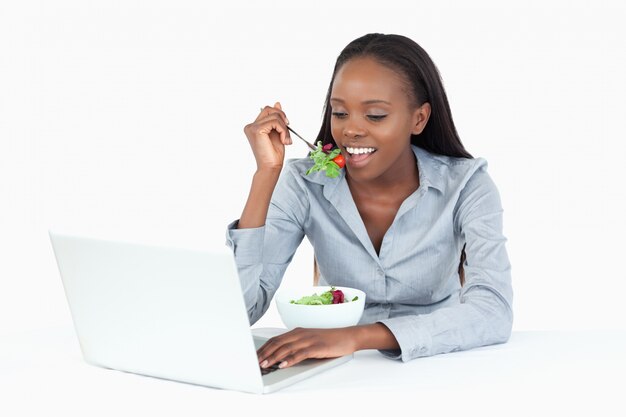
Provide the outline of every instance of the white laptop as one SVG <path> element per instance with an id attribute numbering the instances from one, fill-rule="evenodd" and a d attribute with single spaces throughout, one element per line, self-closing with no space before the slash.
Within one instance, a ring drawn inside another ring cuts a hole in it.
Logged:
<path id="1" fill-rule="evenodd" d="M 290 368 L 278 369 L 263 375 L 255 352 L 267 339 L 251 331 L 233 254 L 226 246 L 223 252 L 215 252 L 156 246 L 104 240 L 49 231 L 50 236 L 77 335 L 85 361 L 96 366 L 198 385 L 256 393 L 269 393 L 350 360 L 353 355 L 329 359 L 308 359 Z"/>

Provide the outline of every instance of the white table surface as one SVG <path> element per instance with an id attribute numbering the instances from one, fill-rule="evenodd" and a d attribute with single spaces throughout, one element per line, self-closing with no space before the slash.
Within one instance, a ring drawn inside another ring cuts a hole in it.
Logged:
<path id="1" fill-rule="evenodd" d="M 566 412 L 593 416 L 626 415 L 626 398 L 623 379 L 626 374 L 626 331 L 534 332 L 514 332 L 508 343 L 419 359 L 406 363 L 387 359 L 376 351 L 359 351 L 352 361 L 269 395 L 256 395 L 196 386 L 94 367 L 83 362 L 78 343 L 72 329 L 57 328 L 0 335 L 0 416 L 52 415 L 75 416 L 121 415 L 182 416 L 240 415 L 242 410 L 258 410 L 263 415 L 283 415 L 287 416 L 337 414 L 353 416 L 370 415 L 469 415 L 561 415 Z"/>

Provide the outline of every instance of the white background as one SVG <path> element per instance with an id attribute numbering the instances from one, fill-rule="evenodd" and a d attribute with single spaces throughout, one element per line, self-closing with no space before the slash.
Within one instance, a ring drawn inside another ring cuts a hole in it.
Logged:
<path id="1" fill-rule="evenodd" d="M 469 152 L 489 160 L 489 170 L 501 193 L 505 212 L 505 232 L 513 268 L 515 330 L 623 329 L 625 211 L 622 162 L 626 56 L 623 2 L 525 1 L 509 5 L 499 1 L 448 2 L 386 1 L 274 2 L 147 1 L 56 1 L 0 1 L 0 331 L 1 335 L 73 326 L 47 233 L 49 227 L 107 238 L 198 248 L 223 247 L 226 224 L 240 216 L 256 165 L 242 129 L 258 115 L 259 107 L 281 101 L 294 129 L 312 141 L 320 127 L 323 102 L 337 54 L 352 40 L 370 32 L 395 33 L 411 37 L 428 51 L 442 74 L 458 130 Z M 312 281 L 312 250 L 306 238 L 286 273 L 284 285 Z M 304 157 L 308 149 L 295 139 L 286 157 Z M 258 324 L 280 324 L 273 308 Z"/>

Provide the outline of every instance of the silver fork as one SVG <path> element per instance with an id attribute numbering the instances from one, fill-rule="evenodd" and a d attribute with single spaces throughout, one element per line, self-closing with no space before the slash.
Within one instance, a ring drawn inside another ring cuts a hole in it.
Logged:
<path id="1" fill-rule="evenodd" d="M 296 132 L 291 128 L 288 126 L 287 125 L 288 130 L 295 134 L 298 138 L 302 140 L 311 150 L 316 150 L 317 148 L 312 144 L 303 138 Z"/>

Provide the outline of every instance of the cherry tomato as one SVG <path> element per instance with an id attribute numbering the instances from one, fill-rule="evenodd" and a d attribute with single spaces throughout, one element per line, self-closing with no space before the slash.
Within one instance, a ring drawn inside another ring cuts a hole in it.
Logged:
<path id="1" fill-rule="evenodd" d="M 334 158 L 333 161 L 334 162 L 340 167 L 338 168 L 343 168 L 345 165 L 345 159 L 343 155 L 341 154 L 340 154 Z"/>

